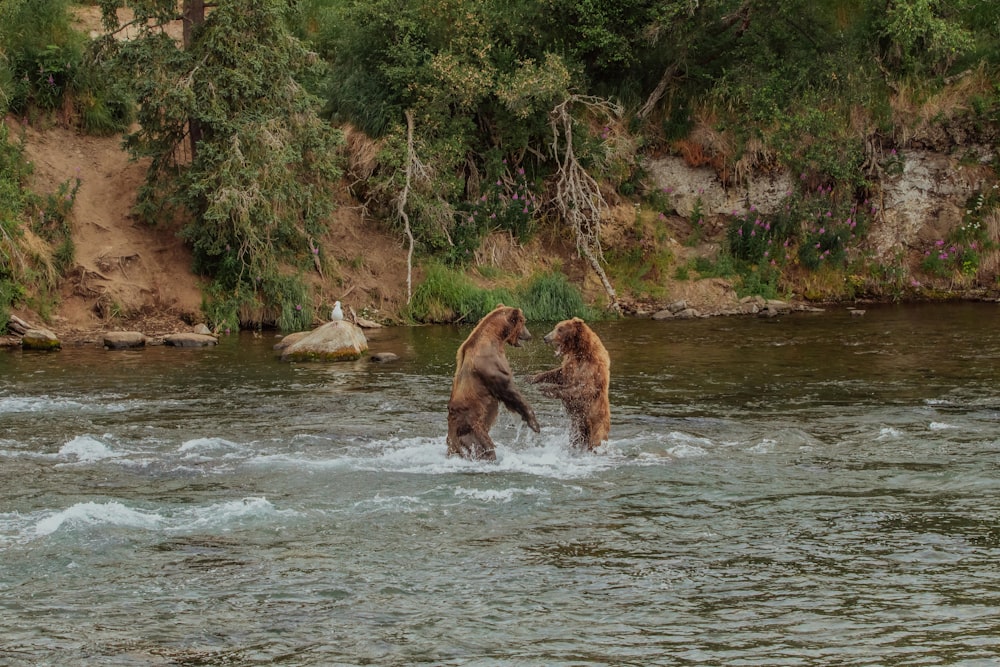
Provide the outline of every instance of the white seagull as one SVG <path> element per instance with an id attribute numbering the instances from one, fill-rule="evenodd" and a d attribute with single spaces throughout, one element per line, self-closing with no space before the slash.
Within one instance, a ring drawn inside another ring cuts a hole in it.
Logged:
<path id="1" fill-rule="evenodd" d="M 342 321 L 344 316 L 341 306 L 341 302 L 339 300 L 335 302 L 330 318 L 333 321 Z"/>

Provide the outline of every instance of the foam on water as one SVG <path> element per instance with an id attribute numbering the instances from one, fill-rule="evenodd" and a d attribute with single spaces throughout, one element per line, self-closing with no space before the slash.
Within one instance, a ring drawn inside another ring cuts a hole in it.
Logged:
<path id="1" fill-rule="evenodd" d="M 928 426 L 929 430 L 936 431 L 948 430 L 953 429 L 958 429 L 959 427 L 951 424 L 940 422 L 932 422 Z"/>
<path id="2" fill-rule="evenodd" d="M 78 526 L 108 525 L 130 527 L 142 529 L 155 529 L 162 521 L 162 517 L 155 513 L 134 510 L 116 501 L 106 503 L 88 502 L 76 504 L 62 511 L 57 512 L 38 521 L 35 525 L 35 535 L 40 536 L 49 535 L 60 529 L 63 525 Z"/>
<path id="3" fill-rule="evenodd" d="M 192 460 L 207 461 L 212 460 L 218 456 L 220 452 L 223 459 L 242 458 L 247 450 L 247 446 L 219 437 L 204 437 L 186 441 L 178 449 L 184 460 Z"/>
<path id="4" fill-rule="evenodd" d="M 241 499 L 186 509 L 176 515 L 171 522 L 171 530 L 183 531 L 202 528 L 227 529 L 247 523 L 254 523 L 262 520 L 266 522 L 276 519 L 294 517 L 299 513 L 294 510 L 279 510 L 264 497 L 247 497 Z"/>
<path id="5" fill-rule="evenodd" d="M 296 510 L 279 510 L 264 497 L 249 497 L 201 506 L 177 508 L 166 506 L 154 510 L 133 508 L 120 501 L 114 500 L 103 502 L 92 501 L 77 503 L 63 510 L 43 510 L 25 515 L 14 513 L 0 514 L 0 545 L 43 538 L 58 532 L 73 530 L 99 531 L 105 528 L 124 528 L 145 531 L 179 532 L 202 531 L 224 532 L 248 524 L 271 523 L 298 516 Z"/>
<path id="6" fill-rule="evenodd" d="M 501 503 L 508 503 L 518 496 L 533 496 L 548 495 L 548 492 L 533 487 L 521 488 L 495 489 L 472 489 L 459 486 L 454 489 L 454 496 L 461 498 L 469 498 L 475 500 L 486 502 Z"/>
<path id="7" fill-rule="evenodd" d="M 47 395 L 26 397 L 14 396 L 0 397 L 0 414 L 7 414 L 81 410 L 85 407 L 83 403 L 69 399 L 52 398 Z"/>
<path id="8" fill-rule="evenodd" d="M 457 457 L 448 457 L 446 441 L 443 436 L 430 437 L 394 438 L 369 442 L 360 447 L 353 447 L 332 458 L 312 458 L 301 452 L 290 454 L 264 454 L 255 456 L 248 461 L 248 465 L 316 469 L 346 468 L 363 471 L 434 475 L 475 472 L 500 473 L 522 473 L 557 479 L 586 477 L 607 469 L 619 466 L 630 460 L 624 457 L 614 442 L 602 447 L 598 454 L 589 454 L 571 450 L 564 433 L 550 437 L 543 433 L 528 444 L 498 445 L 496 462 L 470 461 Z"/>
<path id="9" fill-rule="evenodd" d="M 88 397 L 87 403 L 68 398 L 54 397 L 46 395 L 28 396 L 0 396 L 0 414 L 71 412 L 94 413 L 112 413 L 129 411 L 137 402 L 133 400 L 121 400 L 122 396 L 118 394 L 106 394 Z"/>
<path id="10" fill-rule="evenodd" d="M 87 435 L 75 437 L 60 448 L 59 453 L 60 457 L 66 458 L 74 457 L 79 463 L 87 463 L 120 456 L 120 454 L 112 449 L 102 441 Z"/>

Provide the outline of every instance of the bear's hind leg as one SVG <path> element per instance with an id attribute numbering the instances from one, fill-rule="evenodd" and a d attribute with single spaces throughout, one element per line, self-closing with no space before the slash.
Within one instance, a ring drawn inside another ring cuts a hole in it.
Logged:
<path id="1" fill-rule="evenodd" d="M 449 447 L 449 455 L 456 454 L 465 459 L 476 461 L 496 461 L 495 445 L 487 433 L 472 431 L 459 435 L 456 442 Z"/>

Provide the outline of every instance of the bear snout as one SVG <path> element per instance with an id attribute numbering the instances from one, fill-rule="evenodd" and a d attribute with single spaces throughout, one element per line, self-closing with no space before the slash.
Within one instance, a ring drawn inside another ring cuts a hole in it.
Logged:
<path id="1" fill-rule="evenodd" d="M 514 344 L 515 347 L 520 347 L 522 341 L 527 341 L 532 340 L 532 336 L 527 328 L 528 327 L 522 327 Z"/>

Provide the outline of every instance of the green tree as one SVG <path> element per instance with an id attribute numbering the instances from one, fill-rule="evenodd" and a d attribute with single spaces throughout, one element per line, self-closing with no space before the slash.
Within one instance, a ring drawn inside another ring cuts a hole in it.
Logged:
<path id="1" fill-rule="evenodd" d="M 151 166 L 137 208 L 150 221 L 173 208 L 179 209 L 190 219 L 182 234 L 193 246 L 197 269 L 213 277 L 214 319 L 220 324 L 280 324 L 286 327 L 307 327 L 311 311 L 303 306 L 303 288 L 295 273 L 318 262 L 319 243 L 333 207 L 332 184 L 339 174 L 336 161 L 340 135 L 318 116 L 319 102 L 299 81 L 321 64 L 286 27 L 290 3 L 285 0 L 218 0 L 207 13 L 202 0 L 185 0 L 180 16 L 173 0 L 100 0 L 107 33 L 101 46 L 118 76 L 129 83 L 138 105 L 139 128 L 127 137 L 126 144 L 135 157 L 151 157 Z M 172 39 L 165 29 L 169 22 L 184 19 L 184 43 Z M 119 24 L 116 9 L 128 6 L 136 17 L 128 25 Z M 130 39 L 118 39 L 128 31 L 135 31 Z"/>

